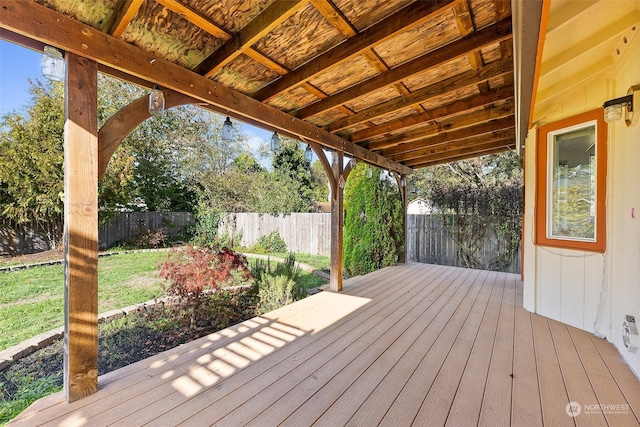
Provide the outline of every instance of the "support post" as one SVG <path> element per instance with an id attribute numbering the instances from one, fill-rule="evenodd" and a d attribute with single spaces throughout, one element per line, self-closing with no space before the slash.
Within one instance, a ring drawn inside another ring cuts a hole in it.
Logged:
<path id="1" fill-rule="evenodd" d="M 97 274 L 98 252 L 97 160 L 98 156 L 97 119 L 97 66 L 95 62 L 68 52 L 66 58 L 67 73 L 65 89 L 64 168 L 64 232 L 65 254 L 65 314 L 64 389 L 66 401 L 70 403 L 98 391 L 98 287 Z"/>
<path id="2" fill-rule="evenodd" d="M 336 292 L 342 291 L 343 271 L 343 229 L 344 217 L 343 210 L 344 188 L 340 184 L 340 178 L 343 172 L 343 153 L 339 152 L 334 155 L 338 158 L 332 163 L 332 170 L 334 179 L 337 185 L 332 187 L 331 200 L 331 260 L 330 283 L 330 290 Z"/>
<path id="3" fill-rule="evenodd" d="M 398 255 L 398 263 L 406 263 L 407 245 L 407 198 L 406 177 L 398 174 L 394 172 L 398 186 L 399 192 L 401 197 L 402 205 L 402 210 L 403 214 L 402 218 L 403 234 L 403 248 Z"/>

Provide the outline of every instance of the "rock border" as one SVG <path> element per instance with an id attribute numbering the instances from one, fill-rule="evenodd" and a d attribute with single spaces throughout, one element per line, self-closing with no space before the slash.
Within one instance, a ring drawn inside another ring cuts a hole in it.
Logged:
<path id="1" fill-rule="evenodd" d="M 47 347 L 57 340 L 64 338 L 64 325 L 26 340 L 19 344 L 0 351 L 0 371 L 4 370 L 9 365 L 37 351 Z M 169 297 L 165 297 L 160 299 L 156 299 L 103 313 L 98 315 L 98 324 L 102 323 L 120 318 L 127 315 L 132 312 L 153 307 L 158 304 L 164 304 L 169 301 Z M 61 264 L 62 260 L 30 264 L 0 268 L 0 272 L 14 271 L 41 266 Z M 328 280 L 330 279 L 330 275 L 307 264 L 296 262 L 296 265 L 305 271 Z M 166 251 L 171 249 L 148 249 L 105 253 L 98 256 L 110 256 L 120 254 L 155 251 Z M 267 259 L 284 263 L 285 259 L 266 255 L 241 253 L 248 258 Z M 307 291 L 311 294 L 315 294 L 323 290 L 320 288 L 313 288 Z"/>

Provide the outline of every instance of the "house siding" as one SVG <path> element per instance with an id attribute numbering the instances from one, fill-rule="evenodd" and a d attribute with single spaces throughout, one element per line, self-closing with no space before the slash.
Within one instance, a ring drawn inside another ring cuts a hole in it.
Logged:
<path id="1" fill-rule="evenodd" d="M 634 315 L 640 323 L 640 122 L 628 128 L 622 120 L 608 125 L 607 226 L 607 246 L 605 254 L 535 246 L 534 239 L 536 164 L 536 128 L 530 130 L 525 147 L 525 187 L 528 191 L 525 196 L 524 277 L 524 307 L 528 310 L 604 336 L 615 345 L 636 374 L 640 377 L 640 349 L 634 353 L 625 349 L 622 342 L 622 323 L 626 314 Z M 614 65 L 604 73 L 596 76 L 587 84 L 548 103 L 536 106 L 534 121 L 538 126 L 576 115 L 599 107 L 607 100 L 625 95 L 629 86 L 640 83 L 640 39 L 637 34 Z"/>

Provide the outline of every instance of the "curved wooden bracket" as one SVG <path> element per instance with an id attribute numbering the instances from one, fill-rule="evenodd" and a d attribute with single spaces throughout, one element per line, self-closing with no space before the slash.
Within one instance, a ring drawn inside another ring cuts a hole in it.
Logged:
<path id="1" fill-rule="evenodd" d="M 308 140 L 304 140 L 309 145 L 316 155 L 321 163 L 323 167 L 328 178 L 332 196 L 336 193 L 338 182 L 338 178 L 335 177 L 333 171 L 331 164 L 327 158 L 321 146 L 314 142 Z"/>
<path id="2" fill-rule="evenodd" d="M 152 116 L 148 113 L 148 95 L 145 95 L 124 107 L 107 120 L 98 133 L 98 180 L 104 177 L 107 167 L 109 161 L 124 138 L 140 124 Z M 182 105 L 197 103 L 199 102 L 190 97 L 183 94 L 165 89 L 163 91 L 165 98 L 165 108 L 167 109 Z"/>

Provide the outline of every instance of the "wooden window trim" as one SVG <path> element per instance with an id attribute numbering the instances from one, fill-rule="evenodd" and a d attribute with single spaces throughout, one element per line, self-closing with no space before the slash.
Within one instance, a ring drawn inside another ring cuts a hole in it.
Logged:
<path id="1" fill-rule="evenodd" d="M 536 218 L 535 245 L 603 253 L 606 249 L 606 187 L 607 165 L 607 126 L 604 120 L 603 107 L 598 109 L 542 126 L 537 129 L 536 178 Z M 596 229 L 595 242 L 590 242 L 552 238 L 547 238 L 547 185 L 548 149 L 547 136 L 550 132 L 596 120 L 596 162 L 597 172 Z"/>

